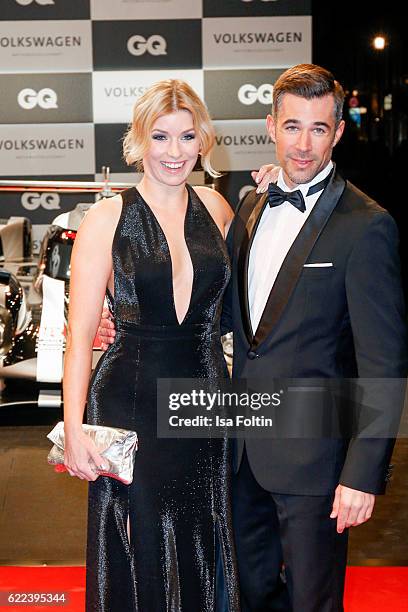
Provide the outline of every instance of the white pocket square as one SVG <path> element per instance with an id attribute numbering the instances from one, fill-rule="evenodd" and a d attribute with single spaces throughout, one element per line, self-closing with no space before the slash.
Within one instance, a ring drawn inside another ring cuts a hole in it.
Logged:
<path id="1" fill-rule="evenodd" d="M 304 267 L 333 267 L 333 263 L 331 262 L 325 262 L 321 263 L 314 263 L 304 264 L 303 268 Z"/>

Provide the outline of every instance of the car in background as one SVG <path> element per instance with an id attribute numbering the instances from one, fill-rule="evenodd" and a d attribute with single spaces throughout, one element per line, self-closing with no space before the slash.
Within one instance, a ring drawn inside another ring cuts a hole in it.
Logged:
<path id="1" fill-rule="evenodd" d="M 55 218 L 43 238 L 38 262 L 32 261 L 29 251 L 21 252 L 14 258 L 5 258 L 0 269 L 0 379 L 21 378 L 46 383 L 61 383 L 63 371 L 63 358 L 68 310 L 71 253 L 79 225 L 91 204 L 80 203 L 74 209 Z M 93 366 L 97 363 L 100 356 L 100 342 L 95 340 Z M 15 241 L 20 238 L 15 234 Z"/>
<path id="2" fill-rule="evenodd" d="M 38 326 L 28 305 L 26 293 L 15 275 L 4 269 L 0 269 L 0 377 L 10 377 L 35 378 L 35 352 L 38 335 Z"/>

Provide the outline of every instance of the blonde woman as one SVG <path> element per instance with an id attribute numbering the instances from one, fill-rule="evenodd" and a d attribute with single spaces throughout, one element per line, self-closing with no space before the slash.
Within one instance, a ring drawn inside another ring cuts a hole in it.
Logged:
<path id="1" fill-rule="evenodd" d="M 158 439 L 156 431 L 156 380 L 163 377 L 214 378 L 228 376 L 220 341 L 219 323 L 222 297 L 230 276 L 230 264 L 224 240 L 233 214 L 223 197 L 207 187 L 191 187 L 185 183 L 200 154 L 202 166 L 214 176 L 209 157 L 214 141 L 214 132 L 206 107 L 188 84 L 178 80 L 164 80 L 150 87 L 134 106 L 133 121 L 123 143 L 126 163 L 144 168 L 140 184 L 92 207 L 80 227 L 72 256 L 69 328 L 64 379 L 66 465 L 71 475 L 90 481 L 87 560 L 87 611 L 195 612 L 216 610 L 216 546 L 222 550 L 223 574 L 230 612 L 240 610 L 230 505 L 230 448 L 226 440 L 180 439 Z M 129 486 L 95 473 L 95 466 L 103 466 L 103 460 L 81 430 L 84 407 L 88 397 L 88 422 L 137 430 L 139 441 L 133 483 Z M 92 347 L 106 292 L 113 304 L 117 336 L 98 364 L 88 391 Z"/>

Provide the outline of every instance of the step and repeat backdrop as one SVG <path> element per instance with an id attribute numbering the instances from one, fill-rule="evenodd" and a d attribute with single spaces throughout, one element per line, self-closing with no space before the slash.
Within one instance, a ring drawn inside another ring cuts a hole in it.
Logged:
<path id="1" fill-rule="evenodd" d="M 311 61 L 311 0 L 2 0 L 0 16 L 0 178 L 88 180 L 99 179 L 102 166 L 110 166 L 112 180 L 135 181 L 134 169 L 126 167 L 122 159 L 121 141 L 130 119 L 133 104 L 150 84 L 164 78 L 181 78 L 190 83 L 207 104 L 215 126 L 217 137 L 213 158 L 214 167 L 226 173 L 217 185 L 233 206 L 251 182 L 250 171 L 274 159 L 274 148 L 266 133 L 265 118 L 270 108 L 273 83 L 285 68 L 297 63 Z M 29 216 L 34 224 L 48 224 L 60 212 L 71 209 L 79 200 L 78 195 L 34 194 L 4 194 L 0 193 L 0 217 L 19 215 Z"/>

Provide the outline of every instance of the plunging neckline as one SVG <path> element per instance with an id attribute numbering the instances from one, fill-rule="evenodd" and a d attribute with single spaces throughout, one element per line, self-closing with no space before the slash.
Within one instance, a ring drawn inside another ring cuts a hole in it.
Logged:
<path id="1" fill-rule="evenodd" d="M 193 297 L 195 280 L 195 273 L 193 261 L 188 242 L 186 232 L 187 222 L 191 205 L 191 196 L 189 188 L 186 186 L 187 194 L 188 196 L 186 209 L 184 217 L 183 228 L 183 237 L 191 264 L 193 275 L 190 296 L 185 314 L 181 321 L 178 319 L 175 300 L 174 281 L 174 268 L 169 243 L 166 235 L 156 215 L 151 207 L 136 187 L 134 189 L 150 214 L 163 237 L 170 263 L 171 285 L 171 298 L 174 316 L 178 326 L 182 326 L 185 322 L 190 312 Z"/>

